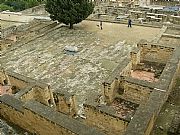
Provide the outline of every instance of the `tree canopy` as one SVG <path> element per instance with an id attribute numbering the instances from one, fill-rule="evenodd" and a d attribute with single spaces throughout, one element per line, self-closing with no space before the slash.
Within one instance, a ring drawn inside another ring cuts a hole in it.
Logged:
<path id="1" fill-rule="evenodd" d="M 44 0 L 0 0 L 0 9 L 1 11 L 6 10 L 15 11 L 19 11 L 29 8 L 36 6 L 44 2 Z"/>
<path id="2" fill-rule="evenodd" d="M 93 12 L 94 6 L 92 2 L 93 1 L 85 0 L 46 0 L 46 11 L 50 13 L 50 17 L 52 20 L 56 20 L 70 26 L 71 30 L 73 28 L 73 24 L 76 24 L 80 22 L 85 19 Z"/>
<path id="3" fill-rule="evenodd" d="M 4 4 L 0 4 L 0 10 L 4 11 L 5 10 L 14 11 L 14 9 L 13 8 L 9 6 Z"/>

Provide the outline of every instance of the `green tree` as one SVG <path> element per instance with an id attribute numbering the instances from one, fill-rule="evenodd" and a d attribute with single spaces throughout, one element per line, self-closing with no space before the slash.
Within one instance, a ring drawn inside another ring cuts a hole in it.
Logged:
<path id="1" fill-rule="evenodd" d="M 36 6 L 45 2 L 45 0 L 0 0 L 0 4 L 4 4 L 0 7 L 3 7 L 0 9 L 4 8 L 2 9 L 7 9 L 9 7 L 10 7 L 9 10 L 10 8 L 12 12 L 12 7 L 14 11 L 19 11 L 29 8 Z M 5 6 L 6 4 L 6 7 Z"/>
<path id="2" fill-rule="evenodd" d="M 73 24 L 76 24 L 80 22 L 85 19 L 93 12 L 94 6 L 92 2 L 93 1 L 85 0 L 47 0 L 46 3 L 46 7 L 45 5 L 46 11 L 50 13 L 50 18 L 53 20 L 58 20 L 56 21 L 61 22 L 67 25 L 70 25 L 70 29 L 74 28 L 73 27 Z"/>
<path id="3" fill-rule="evenodd" d="M 6 11 L 4 10 L 14 11 L 14 9 L 13 8 L 9 6 L 4 4 L 0 4 L 0 11 Z"/>

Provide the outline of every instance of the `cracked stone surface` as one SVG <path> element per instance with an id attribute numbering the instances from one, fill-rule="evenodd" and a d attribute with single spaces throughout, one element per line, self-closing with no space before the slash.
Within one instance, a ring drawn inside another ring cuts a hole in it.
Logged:
<path id="1" fill-rule="evenodd" d="M 0 22 L 2 28 L 4 28 L 2 29 L 7 28 L 11 26 L 15 26 L 13 25 L 17 26 L 23 24 L 23 23 L 18 22 L 14 22 L 2 21 L 2 19 Z"/>
<path id="2" fill-rule="evenodd" d="M 44 82 L 50 84 L 52 89 L 61 91 L 65 90 L 69 92 L 74 93 L 77 97 L 78 106 L 83 103 L 87 97 L 101 92 L 101 85 L 105 78 L 107 78 L 118 65 L 129 56 L 129 53 L 134 45 L 129 45 L 129 43 L 125 43 L 125 39 L 122 38 L 120 34 L 114 36 L 112 32 L 112 26 L 116 34 L 119 30 L 113 25 L 108 24 L 104 31 L 104 32 L 108 31 L 108 27 L 111 33 L 102 35 L 103 31 L 99 30 L 93 23 L 86 21 L 82 23 L 77 25 L 74 30 L 70 30 L 64 26 L 54 30 L 45 35 L 27 43 L 12 51 L 8 51 L 8 52 L 1 56 L 1 64 L 5 69 L 9 69 L 13 71 L 21 74 Z M 64 52 L 64 46 L 74 46 L 78 47 L 79 52 L 73 55 L 69 55 Z M 150 39 L 153 38 L 152 33 L 149 36 Z M 123 35 L 127 39 L 132 42 L 127 36 Z M 138 34 L 137 30 L 135 30 L 134 34 Z M 138 27 L 132 28 L 135 29 L 139 29 L 139 25 Z M 94 29 L 90 29 L 93 27 L 90 25 L 94 25 Z M 126 27 L 124 24 L 120 27 Z M 154 32 L 158 33 L 159 29 Z M 128 35 L 130 30 L 128 30 L 127 35 Z M 143 33 L 146 37 L 147 35 Z M 144 37 L 139 37 L 140 39 Z M 141 31 L 143 32 L 144 28 Z M 119 26 L 116 24 L 118 28 Z"/>
<path id="3" fill-rule="evenodd" d="M 29 133 L 18 127 L 14 126 L 13 127 L 11 123 L 11 126 L 10 124 L 5 122 L 4 120 L 0 119 L 0 135 L 31 135 L 31 133 Z"/>

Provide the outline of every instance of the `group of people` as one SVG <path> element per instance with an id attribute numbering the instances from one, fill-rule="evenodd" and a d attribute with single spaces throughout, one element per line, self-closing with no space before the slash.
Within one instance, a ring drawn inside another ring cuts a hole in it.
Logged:
<path id="1" fill-rule="evenodd" d="M 132 21 L 129 17 L 128 22 L 128 27 L 130 27 L 131 29 L 132 25 Z M 103 29 L 103 25 L 101 20 L 100 22 L 100 26 L 99 24 L 101 31 Z"/>

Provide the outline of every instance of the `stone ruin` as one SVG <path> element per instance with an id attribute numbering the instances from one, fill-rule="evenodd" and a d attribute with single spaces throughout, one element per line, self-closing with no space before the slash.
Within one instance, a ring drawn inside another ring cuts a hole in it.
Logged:
<path id="1" fill-rule="evenodd" d="M 157 115 L 168 96 L 174 85 L 176 77 L 179 73 L 179 46 L 165 46 L 154 43 L 148 43 L 147 41 L 141 40 L 137 45 L 130 53 L 130 58 L 119 65 L 106 80 L 106 81 L 102 83 L 102 94 L 98 96 L 94 96 L 87 100 L 83 105 L 84 111 L 83 117 L 77 118 L 78 114 L 77 111 L 76 96 L 66 92 L 52 91 L 50 86 L 32 79 L 10 71 L 7 71 L 1 68 L 1 82 L 2 88 L 8 86 L 9 88 L 8 92 L 2 93 L 0 98 L 1 104 L 0 103 L 1 108 L 0 115 L 5 119 L 23 128 L 32 133 L 39 134 L 105 134 L 140 134 L 142 133 L 149 134 L 158 115 Z M 150 81 L 133 77 L 133 72 L 140 71 L 144 71 L 152 73 L 159 74 L 155 77 L 159 79 L 155 81 Z M 38 124 L 32 125 L 35 120 Z M 136 124 L 138 124 L 138 128 L 134 129 Z M 145 127 L 144 122 L 147 122 Z M 48 125 L 45 127 L 42 125 Z M 52 128 L 55 130 L 50 130 Z"/>
<path id="2" fill-rule="evenodd" d="M 166 101 L 176 82 L 176 78 L 179 77 L 180 71 L 179 39 L 179 27 L 164 26 L 158 36 L 151 42 L 142 39 L 130 52 L 129 57 L 118 63 L 107 78 L 103 79 L 106 81 L 101 80 L 100 89 L 101 91 L 99 95 L 90 95 L 86 100 L 82 107 L 84 113 L 80 114 L 78 112 L 77 100 L 76 99 L 79 95 L 67 92 L 65 88 L 54 89 L 49 85 L 38 80 L 17 73 L 12 70 L 8 70 L 2 66 L 0 72 L 0 103 L 0 116 L 4 119 L 34 134 L 66 134 L 101 135 L 105 134 L 114 135 L 118 134 L 137 135 L 150 134 L 152 130 L 162 106 Z M 52 22 L 34 21 L 32 23 L 19 26 L 12 32 L 17 35 L 17 43 L 13 47 L 9 46 L 10 50 L 10 54 L 15 50 L 25 44 L 22 40 L 28 40 L 25 42 L 30 42 L 46 34 L 51 31 L 56 30 L 58 26 L 57 22 Z M 172 129 L 170 126 L 168 133 L 178 133 L 179 115 L 177 114 L 172 122 Z M 3 52 L 2 58 L 3 60 L 6 51 Z M 26 38 L 25 34 L 26 34 L 30 37 Z"/>
<path id="3" fill-rule="evenodd" d="M 128 18 L 130 18 L 133 20 L 133 24 L 146 25 L 165 25 L 180 24 L 180 9 L 179 2 L 175 1 L 170 1 L 172 2 L 166 1 L 150 1 L 146 0 L 138 1 L 121 1 L 117 0 L 119 1 L 103 1 L 96 3 L 96 5 L 93 14 L 88 18 L 91 20 L 98 20 L 111 22 L 120 23 L 127 23 Z M 160 2 L 159 4 L 158 6 L 158 2 Z"/>

